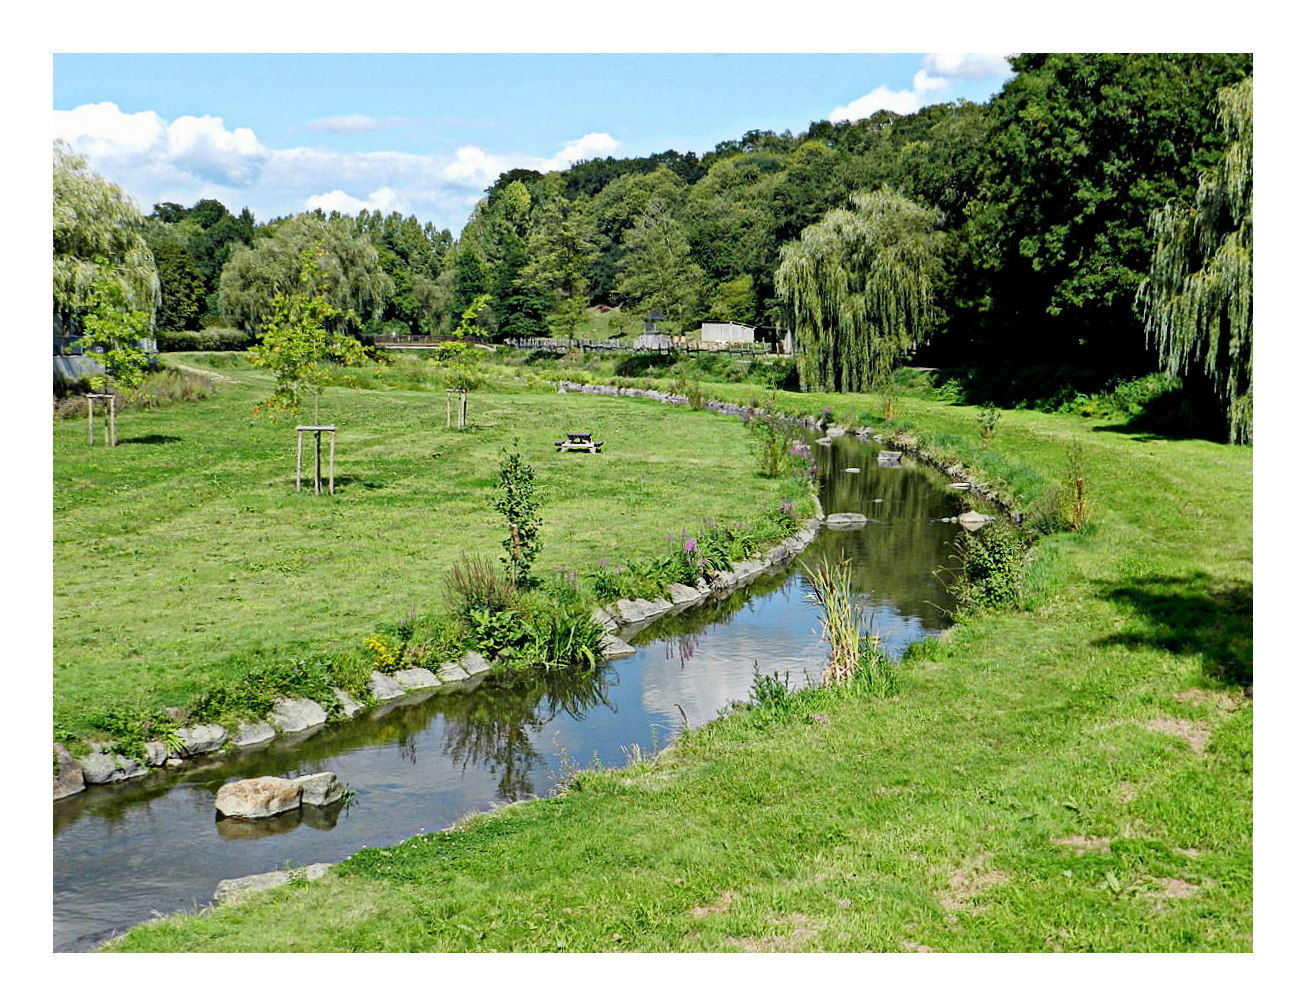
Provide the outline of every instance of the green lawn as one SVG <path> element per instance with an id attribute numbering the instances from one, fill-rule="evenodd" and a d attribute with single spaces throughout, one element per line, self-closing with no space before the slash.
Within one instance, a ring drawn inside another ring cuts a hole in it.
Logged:
<path id="1" fill-rule="evenodd" d="M 1027 603 L 1022 610 L 976 616 L 908 656 L 900 695 L 880 700 L 848 689 L 803 692 L 781 706 L 743 710 L 689 734 L 662 755 L 613 772 L 581 774 L 565 794 L 474 818 L 452 831 L 354 855 L 322 881 L 276 890 L 235 905 L 140 926 L 113 947 L 133 951 L 981 951 L 1238 952 L 1251 950 L 1251 706 L 1236 683 L 1250 676 L 1251 450 L 1191 441 L 1155 440 L 1094 428 L 1086 419 L 1007 412 L 988 455 L 995 464 L 1027 465 L 1053 485 L 1063 477 L 1067 444 L 1081 442 L 1088 464 L 1092 527 L 1042 540 L 1029 567 Z M 976 446 L 975 410 L 905 399 L 902 414 L 923 430 Z M 869 399 L 782 396 L 781 407 L 856 412 L 876 407 Z M 618 401 L 614 409 L 644 414 L 636 402 Z"/>
<path id="2" fill-rule="evenodd" d="M 54 713 L 59 729 L 83 733 L 88 715 L 113 705 L 147 708 L 183 703 L 211 682 L 277 661 L 360 648 L 363 636 L 411 611 L 430 614 L 440 606 L 442 576 L 463 552 L 499 555 L 505 533 L 488 502 L 503 452 L 516 449 L 535 469 L 543 497 L 541 570 L 594 567 L 599 561 L 648 557 L 666 549 L 666 535 L 711 520 L 747 519 L 777 501 L 777 485 L 756 475 L 740 422 L 713 415 L 626 401 L 525 389 L 520 393 L 472 393 L 469 431 L 447 430 L 444 393 L 329 388 L 320 419 L 338 425 L 335 496 L 295 493 L 295 418 L 252 412 L 271 387 L 266 375 L 236 364 L 207 400 L 122 415 L 117 448 L 87 444 L 85 420 L 57 420 L 54 431 Z M 597 455 L 555 452 L 552 441 L 574 429 L 592 431 L 606 446 Z"/>

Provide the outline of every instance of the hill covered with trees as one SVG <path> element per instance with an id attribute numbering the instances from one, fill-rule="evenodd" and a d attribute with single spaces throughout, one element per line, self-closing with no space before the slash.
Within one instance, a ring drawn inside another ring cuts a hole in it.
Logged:
<path id="1" fill-rule="evenodd" d="M 800 134 L 756 129 L 703 153 L 668 151 L 650 156 L 584 161 L 560 172 L 508 171 L 490 187 L 457 237 L 409 216 L 312 212 L 260 224 L 209 199 L 189 208 L 163 203 L 139 224 L 158 271 L 160 329 L 225 325 L 258 332 L 275 293 L 294 285 L 303 248 L 324 248 L 326 285 L 343 324 L 353 333 L 451 332 L 473 305 L 484 305 L 475 321 L 494 339 L 571 334 L 587 306 L 620 305 L 632 312 L 661 311 L 679 331 L 709 320 L 771 325 L 794 330 L 805 388 L 869 388 L 904 360 L 948 370 L 975 402 L 1051 407 L 1161 370 L 1173 380 L 1169 395 L 1191 432 L 1246 442 L 1251 439 L 1251 55 L 1247 54 L 1027 54 L 1012 59 L 1015 76 L 988 103 L 942 103 L 905 116 L 885 111 L 855 122 L 814 122 Z M 838 259 L 847 267 L 820 275 L 817 264 Z"/>

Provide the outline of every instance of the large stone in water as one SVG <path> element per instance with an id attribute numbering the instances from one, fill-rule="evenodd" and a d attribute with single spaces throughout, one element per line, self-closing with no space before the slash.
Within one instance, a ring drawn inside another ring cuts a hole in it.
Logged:
<path id="1" fill-rule="evenodd" d="M 484 656 L 474 651 L 468 651 L 459 662 L 469 676 L 475 676 L 489 671 L 491 666 Z"/>
<path id="2" fill-rule="evenodd" d="M 326 709 L 309 698 L 286 698 L 282 697 L 275 702 L 269 718 L 275 727 L 285 733 L 297 733 L 325 723 L 327 719 Z"/>
<path id="3" fill-rule="evenodd" d="M 379 701 L 385 701 L 402 696 L 407 693 L 393 678 L 375 670 L 369 679 L 368 688 L 373 697 Z"/>
<path id="4" fill-rule="evenodd" d="M 226 741 L 228 734 L 224 728 L 215 724 L 200 724 L 177 729 L 177 736 L 184 748 L 183 757 L 193 757 L 218 750 Z"/>
<path id="5" fill-rule="evenodd" d="M 846 512 L 842 512 L 828 515 L 825 519 L 825 524 L 830 527 L 850 527 L 865 524 L 868 519 L 866 515 L 858 513 Z"/>
<path id="6" fill-rule="evenodd" d="M 607 635 L 603 642 L 603 657 L 614 658 L 633 655 L 638 651 L 630 643 L 614 635 Z"/>
<path id="7" fill-rule="evenodd" d="M 79 764 L 62 745 L 54 744 L 53 749 L 55 768 L 53 780 L 53 799 L 58 800 L 82 791 L 86 786 L 82 768 Z"/>
<path id="8" fill-rule="evenodd" d="M 351 717 L 364 708 L 363 704 L 354 699 L 350 694 L 343 689 L 334 686 L 331 690 L 341 705 L 343 714 L 347 717 Z"/>
<path id="9" fill-rule="evenodd" d="M 672 583 L 668 587 L 672 602 L 677 605 L 694 603 L 702 599 L 703 593 L 690 586 L 679 583 Z"/>
<path id="10" fill-rule="evenodd" d="M 134 760 L 121 755 L 96 751 L 82 759 L 80 763 L 84 780 L 87 785 L 97 785 L 120 782 L 147 774 L 149 770 Z"/>
<path id="11" fill-rule="evenodd" d="M 299 808 L 302 798 L 302 787 L 299 781 L 276 777 L 258 777 L 227 783 L 219 789 L 216 799 L 216 811 L 223 816 L 255 819 L 274 816 Z"/>
<path id="12" fill-rule="evenodd" d="M 410 667 L 396 672 L 394 676 L 395 681 L 407 691 L 439 687 L 440 681 L 429 669 L 418 667 Z"/>
<path id="13" fill-rule="evenodd" d="M 260 721 L 253 723 L 243 722 L 238 725 L 237 731 L 232 741 L 234 747 L 244 747 L 268 742 L 275 739 L 276 731 L 272 726 L 264 722 Z"/>
<path id="14" fill-rule="evenodd" d="M 333 772 L 322 772 L 297 778 L 293 781 L 300 785 L 302 803 L 317 806 L 327 806 L 343 798 L 346 791 Z"/>

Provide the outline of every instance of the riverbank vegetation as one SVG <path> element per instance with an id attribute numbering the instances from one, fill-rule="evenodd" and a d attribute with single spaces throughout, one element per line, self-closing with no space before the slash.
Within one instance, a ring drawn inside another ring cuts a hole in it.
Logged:
<path id="1" fill-rule="evenodd" d="M 844 685 L 802 691 L 754 690 L 759 702 L 682 736 L 672 748 L 615 771 L 576 774 L 563 796 L 515 805 L 390 849 L 362 850 L 315 884 L 260 895 L 247 903 L 153 923 L 129 932 L 113 949 L 144 951 L 374 950 L 901 951 L 1247 951 L 1251 940 L 1251 705 L 1241 689 L 1251 674 L 1250 449 L 1139 436 L 1081 417 L 1005 411 L 995 447 L 1051 485 L 1065 478 L 1067 445 L 1079 444 L 1093 509 L 1088 526 L 1043 537 L 1028 560 L 1017 605 L 975 609 L 942 639 L 914 646 L 895 673 L 894 689 L 869 689 L 858 672 Z M 909 396 L 902 402 L 907 419 L 933 438 L 952 437 L 960 453 L 981 453 L 976 409 Z M 848 396 L 846 407 L 872 409 L 874 398 Z"/>

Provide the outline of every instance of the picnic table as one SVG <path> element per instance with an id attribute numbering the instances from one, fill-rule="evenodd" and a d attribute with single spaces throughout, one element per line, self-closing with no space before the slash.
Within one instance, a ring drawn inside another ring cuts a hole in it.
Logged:
<path id="1" fill-rule="evenodd" d="M 567 433 L 564 439 L 555 441 L 555 445 L 558 451 L 587 451 L 591 453 L 599 453 L 602 446 L 603 441 L 594 441 L 592 433 Z"/>

